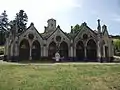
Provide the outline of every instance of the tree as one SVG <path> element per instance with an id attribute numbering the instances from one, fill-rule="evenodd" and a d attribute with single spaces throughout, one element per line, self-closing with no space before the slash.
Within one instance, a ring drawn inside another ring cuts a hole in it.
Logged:
<path id="1" fill-rule="evenodd" d="M 2 14 L 3 17 L 2 22 L 2 26 L 4 29 L 4 30 L 8 31 L 8 29 L 9 25 L 7 16 L 8 16 L 6 13 L 5 9 L 4 12 Z"/>
<path id="2" fill-rule="evenodd" d="M 81 26 L 78 24 L 74 25 L 76 26 L 71 26 L 71 30 L 72 28 L 71 32 L 73 33 L 77 33 L 80 29 Z"/>
<path id="3" fill-rule="evenodd" d="M 6 35 L 9 31 L 8 26 L 9 28 L 9 25 L 7 15 L 5 9 L 4 11 L 0 16 L 0 45 L 3 45 L 4 44 L 6 39 L 5 40 L 6 36 Z"/>
<path id="4" fill-rule="evenodd" d="M 115 50 L 120 52 L 120 39 L 114 39 L 113 42 L 115 49 Z"/>
<path id="5" fill-rule="evenodd" d="M 12 28 L 15 27 L 17 27 L 18 31 L 16 31 L 16 33 L 20 33 L 24 31 L 25 29 L 26 31 L 26 27 L 28 20 L 27 14 L 23 11 L 25 10 L 20 10 L 18 14 L 17 12 L 16 15 L 15 20 L 11 21 L 10 24 Z"/>
<path id="6" fill-rule="evenodd" d="M 115 55 L 120 56 L 120 39 L 113 39 L 113 43 L 115 52 Z"/>

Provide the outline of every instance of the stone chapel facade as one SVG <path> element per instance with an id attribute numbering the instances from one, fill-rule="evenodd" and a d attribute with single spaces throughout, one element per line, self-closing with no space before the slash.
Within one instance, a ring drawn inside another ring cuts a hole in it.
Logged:
<path id="1" fill-rule="evenodd" d="M 45 60 L 43 59 L 53 60 L 53 56 L 54 57 L 56 52 L 59 52 L 60 56 L 61 57 L 62 57 L 61 61 L 91 61 L 102 61 L 100 60 L 111 61 L 112 59 L 114 54 L 112 38 L 109 36 L 106 25 L 103 25 L 101 29 L 100 20 L 98 20 L 98 26 L 96 31 L 94 31 L 88 27 L 86 23 L 85 22 L 81 24 L 80 29 L 77 33 L 74 33 L 74 32 L 71 27 L 71 32 L 69 33 L 65 33 L 64 30 L 61 29 L 59 25 L 57 27 L 56 24 L 56 20 L 52 19 L 50 19 L 46 22 L 48 23 L 47 27 L 45 27 L 45 29 L 44 33 L 39 33 L 35 27 L 33 23 L 31 23 L 31 25 L 25 31 L 18 35 L 19 34 L 13 34 L 12 31 L 7 39 L 5 46 L 5 60 L 15 61 L 28 60 Z M 17 32 L 17 30 L 13 30 L 16 32 Z"/>

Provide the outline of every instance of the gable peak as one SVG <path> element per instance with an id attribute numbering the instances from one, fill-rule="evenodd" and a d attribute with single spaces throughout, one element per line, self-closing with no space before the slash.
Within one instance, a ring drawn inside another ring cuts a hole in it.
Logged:
<path id="1" fill-rule="evenodd" d="M 35 23 L 31 22 L 30 26 L 34 26 L 34 24 Z"/>
<path id="2" fill-rule="evenodd" d="M 87 26 L 87 23 L 85 22 L 81 24 L 83 24 L 83 26 Z"/>
<path id="3" fill-rule="evenodd" d="M 60 29 L 60 25 L 59 25 L 56 27 Z"/>

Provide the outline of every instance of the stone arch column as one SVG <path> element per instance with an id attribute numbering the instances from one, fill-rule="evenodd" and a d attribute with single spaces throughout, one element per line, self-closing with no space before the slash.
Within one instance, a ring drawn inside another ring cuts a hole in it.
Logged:
<path id="1" fill-rule="evenodd" d="M 108 53 L 108 49 L 109 49 L 107 45 L 105 45 L 107 44 L 103 45 L 103 57 L 105 60 L 106 61 L 109 56 Z"/>
<path id="2" fill-rule="evenodd" d="M 70 47 L 69 54 L 69 58 L 70 56 L 73 60 L 74 54 L 74 43 L 72 39 L 69 46 Z"/>

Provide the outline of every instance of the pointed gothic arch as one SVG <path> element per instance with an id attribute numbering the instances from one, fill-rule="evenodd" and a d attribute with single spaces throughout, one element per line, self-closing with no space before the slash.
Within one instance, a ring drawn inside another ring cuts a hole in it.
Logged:
<path id="1" fill-rule="evenodd" d="M 48 50 L 48 57 L 51 58 L 55 56 L 56 50 L 56 44 L 53 40 L 49 45 Z"/>
<path id="2" fill-rule="evenodd" d="M 82 41 L 79 41 L 76 45 L 76 56 L 78 59 L 78 61 L 80 61 L 84 60 L 85 55 L 84 54 L 84 45 Z"/>
<path id="3" fill-rule="evenodd" d="M 35 60 L 39 60 L 41 56 L 41 48 L 40 43 L 36 40 L 35 40 L 32 45 L 32 59 Z"/>
<path id="4" fill-rule="evenodd" d="M 30 52 L 30 46 L 28 40 L 24 39 L 20 42 L 19 51 L 19 59 L 22 60 L 29 60 Z"/>
<path id="5" fill-rule="evenodd" d="M 59 52 L 61 57 L 67 58 L 68 56 L 68 45 L 64 40 L 60 45 Z"/>
<path id="6" fill-rule="evenodd" d="M 97 57 L 97 46 L 94 40 L 92 39 L 90 39 L 87 43 L 87 57 L 88 61 L 96 61 Z"/>

